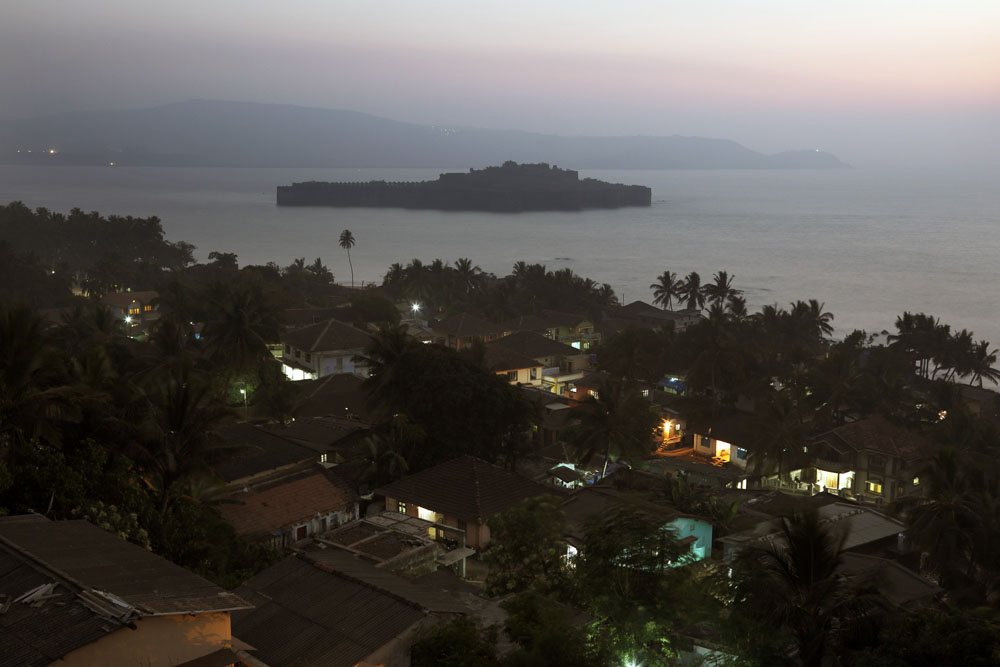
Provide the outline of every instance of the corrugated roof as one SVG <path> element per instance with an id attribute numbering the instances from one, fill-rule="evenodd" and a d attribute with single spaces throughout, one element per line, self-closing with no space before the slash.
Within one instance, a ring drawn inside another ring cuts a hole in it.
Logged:
<path id="1" fill-rule="evenodd" d="M 247 493 L 236 493 L 231 498 L 240 502 L 219 504 L 219 513 L 229 521 L 240 535 L 269 535 L 300 521 L 312 518 L 318 513 L 323 514 L 345 510 L 353 505 L 354 499 L 345 489 L 329 480 L 323 472 L 315 472 L 276 481 L 265 486 L 250 489 Z"/>
<path id="2" fill-rule="evenodd" d="M 494 514 L 506 510 L 521 500 L 547 493 L 554 493 L 551 489 L 500 467 L 471 456 L 463 456 L 409 476 L 376 490 L 381 495 L 417 505 L 436 512 L 468 521 L 483 521 Z"/>
<path id="3" fill-rule="evenodd" d="M 348 324 L 343 323 L 335 319 L 329 320 L 290 331 L 284 334 L 282 342 L 293 347 L 309 352 L 317 352 L 363 350 L 369 346 L 372 340 L 369 334 Z"/>
<path id="4" fill-rule="evenodd" d="M 884 597 L 895 606 L 903 607 L 929 600 L 943 591 L 943 589 L 900 564 L 886 559 L 871 555 L 854 553 L 842 553 L 841 572 L 849 575 L 870 577 Z"/>
<path id="5" fill-rule="evenodd" d="M 246 582 L 236 591 L 256 604 L 255 610 L 232 614 L 232 633 L 257 648 L 251 654 L 273 667 L 292 667 L 318 665 L 333 667 L 351 667 L 395 638 L 424 618 L 426 612 L 417 605 L 349 577 L 321 569 L 300 557 L 290 556 Z"/>
<path id="6" fill-rule="evenodd" d="M 846 532 L 846 539 L 843 548 L 847 550 L 902 533 L 906 528 L 900 521 L 893 519 L 870 508 L 843 503 L 832 503 L 816 508 L 820 521 L 825 524 L 841 527 Z M 719 538 L 719 541 L 735 544 L 743 544 L 766 540 L 775 540 L 781 535 L 781 518 L 758 523 L 755 527 Z"/>
<path id="7" fill-rule="evenodd" d="M 123 622 L 112 619 L 85 605 L 78 596 L 81 589 L 61 580 L 53 574 L 47 574 L 17 551 L 0 544 L 0 596 L 13 601 L 45 584 L 54 584 L 52 591 L 54 597 L 37 606 L 21 602 L 12 602 L 7 610 L 0 614 L 0 667 L 17 667 L 46 665 L 125 626 Z"/>
<path id="8" fill-rule="evenodd" d="M 247 608 L 246 602 L 237 596 L 149 551 L 128 542 L 83 520 L 49 522 L 0 523 L 0 536 L 22 553 L 57 572 L 63 573 L 86 587 L 110 593 L 147 615 L 198 613 Z"/>

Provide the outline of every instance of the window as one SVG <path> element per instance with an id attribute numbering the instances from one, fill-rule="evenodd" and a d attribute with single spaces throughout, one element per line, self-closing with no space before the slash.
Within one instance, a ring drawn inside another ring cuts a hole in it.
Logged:
<path id="1" fill-rule="evenodd" d="M 321 453 L 319 457 L 319 463 L 324 463 L 328 462 L 328 453 Z"/>
<path id="2" fill-rule="evenodd" d="M 302 358 L 301 357 L 301 351 L 299 350 L 295 350 L 295 354 L 294 355 L 296 359 Z"/>
<path id="3" fill-rule="evenodd" d="M 536 380 L 537 378 L 537 371 L 538 369 L 534 367 L 533 366 L 530 370 L 530 379 L 532 380 Z"/>
<path id="4" fill-rule="evenodd" d="M 129 314 L 132 315 L 136 315 L 140 314 L 140 308 L 138 307 L 130 307 L 129 310 Z"/>
<path id="5" fill-rule="evenodd" d="M 867 480 L 866 484 L 867 492 L 880 495 L 882 494 L 882 483 L 879 481 L 871 480 Z"/>
<path id="6" fill-rule="evenodd" d="M 920 480 L 919 477 L 914 477 L 912 481 L 913 486 L 917 486 L 920 484 Z"/>
<path id="7" fill-rule="evenodd" d="M 399 501 L 397 503 L 397 511 L 402 514 L 406 514 L 406 511 L 407 507 L 405 502 Z"/>
<path id="8" fill-rule="evenodd" d="M 641 391 L 641 395 L 644 397 L 648 398 L 649 396 L 649 389 L 642 389 Z"/>
<path id="9" fill-rule="evenodd" d="M 151 312 L 153 308 L 152 305 L 145 305 L 144 307 L 144 311 L 147 312 Z"/>
<path id="10" fill-rule="evenodd" d="M 508 381 L 512 382 L 516 382 L 518 378 L 518 373 L 516 370 L 512 370 L 507 372 L 507 377 Z"/>
<path id="11" fill-rule="evenodd" d="M 307 363 L 311 362 L 311 353 L 306 353 L 305 356 L 305 360 Z"/>
<path id="12" fill-rule="evenodd" d="M 308 535 L 308 527 L 305 525 L 301 525 L 295 528 L 295 541 L 305 540 Z"/>
<path id="13" fill-rule="evenodd" d="M 291 353 L 291 349 L 290 345 L 286 344 L 284 346 L 284 352 L 287 353 Z"/>

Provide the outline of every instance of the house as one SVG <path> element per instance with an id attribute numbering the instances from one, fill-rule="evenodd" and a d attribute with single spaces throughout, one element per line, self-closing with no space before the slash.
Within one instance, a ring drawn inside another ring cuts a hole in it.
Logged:
<path id="1" fill-rule="evenodd" d="M 584 315 L 547 309 L 540 312 L 539 317 L 546 323 L 546 335 L 554 340 L 565 343 L 578 350 L 589 350 L 600 342 L 601 334 L 596 330 L 593 320 Z"/>
<path id="2" fill-rule="evenodd" d="M 322 462 L 322 454 L 314 449 L 281 436 L 260 426 L 242 422 L 236 422 L 217 428 L 213 434 L 230 447 L 238 448 L 238 454 L 214 465 L 213 470 L 220 479 L 232 488 L 241 488 L 246 485 L 307 464 Z"/>
<path id="3" fill-rule="evenodd" d="M 486 548 L 490 540 L 490 531 L 487 521 L 493 515 L 508 509 L 524 499 L 555 492 L 550 488 L 480 459 L 470 456 L 463 456 L 406 477 L 375 490 L 377 494 L 385 497 L 385 510 L 421 518 L 465 531 L 467 546 L 478 549 Z"/>
<path id="4" fill-rule="evenodd" d="M 55 663 L 70 666 L 177 666 L 203 660 L 208 664 L 221 666 L 239 663 L 243 645 L 231 636 L 231 613 L 251 609 L 251 603 L 139 546 L 130 543 L 83 520 L 52 522 L 38 515 L 0 518 L 0 634 L 0 667 L 40 666 Z"/>
<path id="5" fill-rule="evenodd" d="M 932 445 L 926 438 L 908 429 L 892 424 L 879 415 L 846 424 L 814 437 L 804 446 L 804 453 L 808 455 L 811 465 L 801 470 L 801 480 L 809 484 L 812 492 L 828 490 L 878 505 L 892 502 L 900 497 L 920 492 L 919 470 L 929 454 Z"/>
<path id="6" fill-rule="evenodd" d="M 247 581 L 236 592 L 254 604 L 254 609 L 233 614 L 233 634 L 254 647 L 252 664 L 261 667 L 287 667 L 320 664 L 327 667 L 409 666 L 409 649 L 415 633 L 424 623 L 466 612 L 468 608 L 453 596 L 402 578 L 350 554 L 331 549 L 325 551 L 291 555 Z"/>
<path id="7" fill-rule="evenodd" d="M 745 470 L 748 465 L 750 453 L 750 439 L 755 432 L 756 427 L 753 421 L 753 415 L 739 410 L 727 409 L 710 418 L 690 419 L 688 425 L 688 431 L 692 436 L 693 453 L 720 463 L 727 463 Z"/>
<path id="8" fill-rule="evenodd" d="M 430 328 L 435 332 L 437 342 L 457 350 L 463 349 L 471 345 L 474 341 L 490 342 L 505 335 L 504 327 L 474 315 L 468 314 L 459 314 L 438 321 L 430 322 Z"/>
<path id="9" fill-rule="evenodd" d="M 697 309 L 673 310 L 665 310 L 644 302 L 636 300 L 620 308 L 615 312 L 617 318 L 634 322 L 633 326 L 644 326 L 650 328 L 659 328 L 672 325 L 676 332 L 682 331 L 702 320 L 701 311 Z"/>
<path id="10" fill-rule="evenodd" d="M 369 434 L 368 426 L 356 421 L 335 416 L 298 417 L 290 423 L 266 427 L 270 432 L 315 451 L 319 457 L 319 462 L 325 464 L 336 464 L 363 454 L 365 449 L 361 441 Z"/>
<path id="11" fill-rule="evenodd" d="M 567 534 L 567 555 L 571 557 L 576 554 L 583 544 L 588 525 L 593 521 L 612 520 L 617 509 L 629 507 L 656 521 L 665 530 L 669 531 L 685 548 L 687 555 L 677 566 L 710 558 L 712 547 L 712 525 L 710 521 L 694 515 L 679 512 L 671 507 L 651 502 L 635 492 L 621 491 L 610 486 L 597 485 L 581 488 L 573 492 L 562 504 L 561 508 L 566 518 Z"/>
<path id="12" fill-rule="evenodd" d="M 114 292 L 106 294 L 100 299 L 100 303 L 108 307 L 114 316 L 124 323 L 128 335 L 133 336 L 146 332 L 150 323 L 159 319 L 159 313 L 154 301 L 160 297 L 157 291 L 138 291 Z"/>
<path id="13" fill-rule="evenodd" d="M 358 518 L 359 514 L 358 498 L 352 489 L 333 474 L 314 463 L 293 472 L 247 484 L 242 487 L 231 489 L 226 498 L 229 502 L 218 505 L 219 513 L 232 524 L 238 535 L 252 542 L 263 543 L 278 549 L 298 543 L 314 535 L 325 532 Z"/>
<path id="14" fill-rule="evenodd" d="M 334 319 L 285 332 L 282 337 L 282 351 L 279 359 L 287 376 L 292 380 L 315 379 L 338 373 L 353 373 L 361 377 L 367 377 L 367 366 L 359 360 L 371 343 L 371 336 L 366 332 Z"/>
<path id="15" fill-rule="evenodd" d="M 484 363 L 487 369 L 494 373 L 503 377 L 512 385 L 533 385 L 538 386 L 542 385 L 543 364 L 536 360 L 494 342 L 487 345 L 485 350 Z"/>
<path id="16" fill-rule="evenodd" d="M 566 344 L 532 331 L 519 331 L 500 338 L 489 346 L 502 347 L 520 355 L 534 360 L 543 366 L 540 381 L 541 385 L 556 394 L 562 393 L 567 383 L 580 379 L 591 366 L 589 354 Z"/>

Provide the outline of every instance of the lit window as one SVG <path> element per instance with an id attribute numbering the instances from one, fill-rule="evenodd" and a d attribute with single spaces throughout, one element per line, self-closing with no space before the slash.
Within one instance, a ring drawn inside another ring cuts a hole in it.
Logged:
<path id="1" fill-rule="evenodd" d="M 914 477 L 912 482 L 913 486 L 916 486 L 920 484 L 920 482 L 919 477 Z"/>
<path id="2" fill-rule="evenodd" d="M 144 311 L 147 312 L 151 312 L 152 310 L 152 306 L 150 305 L 145 305 L 144 307 Z"/>
<path id="3" fill-rule="evenodd" d="M 406 514 L 406 508 L 407 510 L 406 503 L 401 501 L 400 501 L 398 502 L 397 503 L 397 511 L 402 514 Z"/>
<path id="4" fill-rule="evenodd" d="M 881 495 L 882 493 L 882 486 L 881 482 L 871 480 L 867 480 L 866 485 L 867 491 L 871 493 Z"/>
<path id="5" fill-rule="evenodd" d="M 643 397 L 648 397 L 649 395 L 649 389 L 642 389 L 641 393 Z"/>
<path id="6" fill-rule="evenodd" d="M 322 463 L 326 463 L 328 460 L 328 454 L 326 453 L 322 453 L 319 458 L 319 462 Z"/>

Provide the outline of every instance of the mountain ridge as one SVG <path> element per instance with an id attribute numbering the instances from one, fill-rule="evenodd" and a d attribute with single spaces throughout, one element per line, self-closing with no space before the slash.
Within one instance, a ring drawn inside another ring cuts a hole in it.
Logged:
<path id="1" fill-rule="evenodd" d="M 848 167 L 831 154 L 818 151 L 787 151 L 771 155 L 756 152 L 732 140 L 699 137 L 634 135 L 618 136 L 554 135 L 522 131 L 419 124 L 389 119 L 352 110 L 213 100 L 190 100 L 141 109 L 70 112 L 50 116 L 0 121 L 0 164 L 110 164 L 142 166 L 283 167 L 318 167 L 385 168 L 499 164 L 506 161 L 557 163 L 579 169 L 804 169 Z"/>

